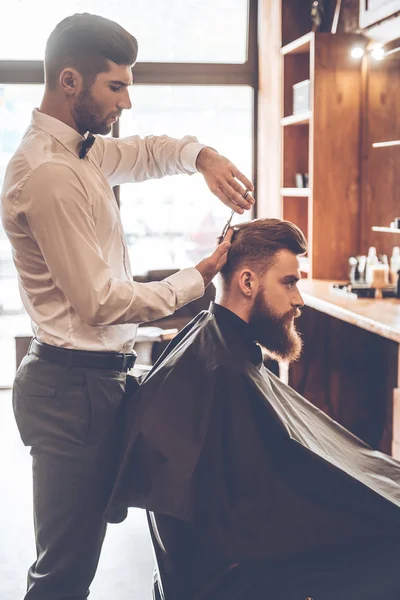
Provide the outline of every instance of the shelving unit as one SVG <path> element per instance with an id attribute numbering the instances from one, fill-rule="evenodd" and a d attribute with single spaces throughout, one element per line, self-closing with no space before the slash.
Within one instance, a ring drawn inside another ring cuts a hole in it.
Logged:
<path id="1" fill-rule="evenodd" d="M 372 144 L 373 149 L 374 148 L 384 148 L 391 147 L 400 146 L 400 140 L 392 140 L 394 141 L 380 142 L 376 142 Z M 390 227 L 373 226 L 371 229 L 376 232 L 389 233 L 399 234 L 400 233 L 400 229 L 397 229 Z"/>
<path id="2" fill-rule="evenodd" d="M 400 99 L 400 52 L 388 52 L 382 61 L 375 61 L 369 52 L 364 58 L 365 64 L 365 107 L 362 123 L 361 149 L 362 163 L 362 202 L 360 218 L 361 239 L 360 244 L 360 253 L 365 254 L 370 246 L 375 246 L 378 253 L 391 256 L 394 245 L 398 245 L 400 241 L 397 232 L 388 226 L 395 218 L 400 216 L 400 115 L 398 111 Z M 399 43 L 395 41 L 391 44 L 386 44 L 385 49 L 398 47 Z"/>
<path id="3" fill-rule="evenodd" d="M 281 126 L 282 159 L 281 186 L 282 217 L 298 225 L 306 235 L 309 245 L 307 276 L 311 278 L 338 280 L 347 276 L 348 258 L 357 253 L 359 237 L 359 134 L 361 87 L 361 62 L 351 58 L 350 51 L 355 44 L 366 43 L 362 36 L 347 34 L 316 33 L 312 32 L 291 41 L 281 48 L 282 87 Z M 293 85 L 310 79 L 310 110 L 293 115 Z M 296 173 L 308 174 L 308 188 L 295 188 Z M 283 24 L 282 39 L 287 39 Z"/>

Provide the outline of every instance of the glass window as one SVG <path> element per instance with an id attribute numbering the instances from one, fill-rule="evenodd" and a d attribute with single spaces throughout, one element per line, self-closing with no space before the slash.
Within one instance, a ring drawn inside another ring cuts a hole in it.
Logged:
<path id="1" fill-rule="evenodd" d="M 134 0 L 71 0 L 67 3 L 44 0 L 7 0 L 7 8 L 0 22 L 0 60 L 13 59 L 43 59 L 46 40 L 57 23 L 67 16 L 75 13 L 90 12 L 115 20 L 121 24 L 137 38 L 139 43 L 139 61 L 170 62 L 245 63 L 247 54 L 248 0 Z"/>
<path id="2" fill-rule="evenodd" d="M 129 249 L 133 272 L 138 275 L 152 269 L 179 268 L 195 264 L 215 247 L 216 240 L 230 214 L 230 210 L 209 191 L 202 177 L 198 174 L 190 176 L 181 175 L 121 186 L 121 213 Z M 131 111 L 123 113 L 120 122 L 120 136 L 134 135 L 165 134 L 179 138 L 185 135 L 196 135 L 201 142 L 213 147 L 226 156 L 248 177 L 252 179 L 252 88 L 243 86 L 133 86 L 131 93 L 133 106 Z M 234 215 L 233 224 L 250 217 Z"/>
<path id="3" fill-rule="evenodd" d="M 2 186 L 4 173 L 8 162 L 22 139 L 24 133 L 30 124 L 32 112 L 34 108 L 39 106 L 43 93 L 43 85 L 4 85 L 0 84 L 0 190 Z"/>
<path id="4" fill-rule="evenodd" d="M 43 92 L 43 85 L 0 85 L 0 189 L 2 188 L 5 170 L 12 155 L 18 146 L 24 133 L 29 125 L 33 108 L 39 106 Z M 22 304 L 19 294 L 16 271 L 12 259 L 11 246 L 0 223 L 0 314 L 22 311 Z"/>

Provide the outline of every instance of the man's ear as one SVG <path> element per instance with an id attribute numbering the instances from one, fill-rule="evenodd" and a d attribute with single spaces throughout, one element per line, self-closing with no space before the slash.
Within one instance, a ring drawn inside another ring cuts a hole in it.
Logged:
<path id="1" fill-rule="evenodd" d="M 82 76 L 75 68 L 67 67 L 60 73 L 59 80 L 60 85 L 66 96 L 73 96 L 80 92 L 82 88 L 83 80 Z"/>
<path id="2" fill-rule="evenodd" d="M 238 283 L 239 289 L 242 294 L 248 298 L 252 298 L 258 289 L 258 279 L 255 273 L 250 269 L 247 268 L 242 270 L 239 274 L 238 279 Z"/>

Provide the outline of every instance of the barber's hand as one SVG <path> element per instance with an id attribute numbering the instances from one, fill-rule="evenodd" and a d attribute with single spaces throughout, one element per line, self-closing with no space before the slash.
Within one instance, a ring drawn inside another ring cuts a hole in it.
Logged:
<path id="1" fill-rule="evenodd" d="M 244 198 L 246 191 L 253 192 L 254 188 L 253 184 L 226 158 L 211 148 L 203 148 L 198 155 L 196 162 L 196 166 L 198 170 L 203 176 L 209 188 L 223 203 L 231 208 L 237 213 L 241 214 L 246 210 L 250 209 L 254 202 L 253 197 L 249 194 Z"/>
<path id="2" fill-rule="evenodd" d="M 233 230 L 231 227 L 227 233 L 223 242 L 217 246 L 217 247 L 211 255 L 200 262 L 194 267 L 201 273 L 206 288 L 215 276 L 223 267 L 227 261 L 228 252 L 230 248 L 233 234 Z"/>

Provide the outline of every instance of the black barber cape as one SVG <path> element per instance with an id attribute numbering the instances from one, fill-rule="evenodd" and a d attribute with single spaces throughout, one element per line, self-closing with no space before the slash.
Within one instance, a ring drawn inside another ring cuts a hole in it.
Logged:
<path id="1" fill-rule="evenodd" d="M 122 458 L 109 509 L 132 506 L 171 516 L 192 526 L 207 546 L 229 563 L 298 561 L 306 556 L 317 557 L 334 552 L 339 557 L 351 547 L 355 553 L 374 548 L 378 555 L 392 544 L 400 549 L 400 463 L 371 448 L 322 412 L 281 381 L 264 367 L 260 348 L 255 342 L 250 326 L 230 311 L 216 304 L 210 304 L 210 310 L 199 314 L 169 345 L 129 404 L 126 419 Z M 397 561 L 393 576 L 397 583 L 400 579 L 400 565 Z"/>

